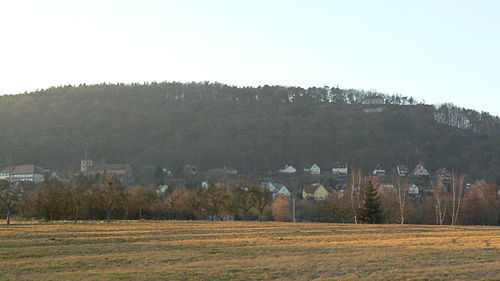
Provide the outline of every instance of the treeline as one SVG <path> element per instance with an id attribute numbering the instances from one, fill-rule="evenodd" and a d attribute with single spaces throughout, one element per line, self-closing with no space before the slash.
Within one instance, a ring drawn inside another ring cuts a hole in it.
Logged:
<path id="1" fill-rule="evenodd" d="M 0 97 L 0 168 L 13 164 L 31 163 L 54 170 L 65 170 L 70 174 L 79 169 L 79 164 L 86 150 L 93 160 L 106 160 L 110 162 L 127 162 L 131 164 L 139 184 L 148 184 L 144 171 L 157 164 L 175 171 L 187 164 L 197 165 L 200 171 L 230 166 L 245 174 L 261 174 L 276 170 L 286 164 L 301 168 L 317 163 L 321 167 L 331 167 L 337 160 L 369 170 L 379 164 L 388 169 L 401 164 L 413 166 L 423 162 L 430 171 L 444 167 L 469 174 L 473 178 L 496 182 L 500 168 L 500 142 L 498 117 L 461 109 L 448 105 L 437 108 L 400 95 L 386 95 L 372 91 L 319 87 L 308 88 L 272 86 L 254 87 L 237 87 L 216 83 L 164 83 L 65 86 L 41 90 L 33 93 Z M 364 106 L 362 101 L 369 96 L 382 96 L 383 105 Z"/>
<path id="2" fill-rule="evenodd" d="M 362 223 L 453 224 L 500 225 L 500 197 L 498 193 L 498 186 L 482 181 L 478 182 L 469 189 L 464 188 L 463 177 L 454 176 L 451 184 L 446 187 L 440 182 L 434 183 L 432 192 L 425 193 L 422 197 L 408 194 L 408 184 L 400 180 L 393 189 L 388 190 L 378 186 L 376 178 L 353 178 L 346 189 L 332 191 L 327 200 L 305 200 L 294 194 L 295 199 L 280 197 L 274 198 L 270 191 L 252 183 L 240 185 L 221 183 L 193 189 L 178 187 L 161 192 L 152 187 L 138 186 L 127 189 L 114 180 L 109 178 L 99 183 L 89 185 L 84 183 L 76 184 L 63 183 L 55 180 L 47 181 L 30 190 L 25 187 L 0 180 L 0 208 L 8 220 L 13 213 L 18 219 L 65 220 L 106 220 L 121 219 L 186 220 L 263 220 L 292 221 L 295 207 L 295 221 L 317 222 Z"/>

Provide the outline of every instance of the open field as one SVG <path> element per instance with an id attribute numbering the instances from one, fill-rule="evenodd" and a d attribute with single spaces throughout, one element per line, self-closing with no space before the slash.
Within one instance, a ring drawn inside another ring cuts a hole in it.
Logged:
<path id="1" fill-rule="evenodd" d="M 155 280 L 341 280 L 377 279 L 388 280 L 406 279 L 473 280 L 500 280 L 500 227 L 368 225 L 256 222 L 215 222 L 193 221 L 143 222 L 118 221 L 110 223 L 93 222 L 40 224 L 36 223 L 19 223 L 8 227 L 4 225 L 0 226 L 0 280 L 105 280 L 110 279 Z"/>

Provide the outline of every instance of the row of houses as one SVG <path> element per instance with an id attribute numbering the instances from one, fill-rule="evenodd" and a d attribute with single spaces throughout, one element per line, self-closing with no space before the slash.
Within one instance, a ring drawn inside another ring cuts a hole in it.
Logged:
<path id="1" fill-rule="evenodd" d="M 410 173 L 408 169 L 405 165 L 396 165 L 396 174 L 403 177 L 407 176 L 422 177 L 428 177 L 432 175 L 422 164 L 418 164 Z M 336 175 L 347 175 L 349 171 L 348 170 L 348 165 L 345 163 L 336 163 L 331 170 L 331 174 Z M 303 169 L 303 173 L 308 173 L 312 175 L 317 175 L 321 174 L 321 169 L 318 164 L 314 164 L 311 166 Z M 451 178 L 451 173 L 445 168 L 441 168 L 436 170 L 435 174 L 436 178 L 447 179 Z M 277 171 L 282 174 L 294 174 L 298 172 L 296 168 L 291 165 L 287 165 Z M 372 169 L 372 174 L 376 176 L 384 176 L 387 174 L 386 169 L 381 166 L 382 165 L 377 165 L 373 171 Z"/>
<path id="2" fill-rule="evenodd" d="M 331 170 L 332 174 L 337 175 L 347 175 L 348 173 L 348 165 L 344 163 L 336 163 Z M 312 175 L 317 175 L 321 174 L 321 169 L 318 164 L 315 163 L 309 167 L 304 168 L 303 171 L 304 173 L 308 173 Z M 291 165 L 286 164 L 283 168 L 282 168 L 278 170 L 278 173 L 283 174 L 293 174 L 297 173 L 297 169 Z"/>
<path id="3" fill-rule="evenodd" d="M 55 172 L 48 169 L 31 164 L 24 164 L 22 165 L 15 165 L 9 166 L 0 171 L 0 180 L 7 180 L 13 182 L 32 182 L 36 184 L 43 182 L 47 179 L 70 180 L 68 179 L 64 179 Z M 128 163 L 118 163 L 110 164 L 102 162 L 96 162 L 89 159 L 81 160 L 80 172 L 73 176 L 81 175 L 88 176 L 88 177 L 100 175 L 112 175 L 125 184 L 132 182 L 132 169 Z"/>

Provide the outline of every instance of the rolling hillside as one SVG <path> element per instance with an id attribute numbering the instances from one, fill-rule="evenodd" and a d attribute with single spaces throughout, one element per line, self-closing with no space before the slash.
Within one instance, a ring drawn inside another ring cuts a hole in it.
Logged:
<path id="1" fill-rule="evenodd" d="M 495 181 L 500 170 L 500 122 L 498 117 L 445 105 L 438 108 L 417 102 L 412 98 L 383 95 L 378 93 L 334 88 L 303 88 L 272 86 L 239 88 L 216 83 L 152 83 L 127 85 L 88 85 L 58 87 L 31 93 L 0 97 L 0 167 L 10 164 L 31 163 L 54 169 L 76 170 L 85 150 L 95 160 L 105 159 L 111 162 L 129 162 L 136 168 L 157 163 L 175 170 L 187 163 L 196 164 L 202 170 L 225 166 L 233 166 L 243 173 L 261 173 L 277 169 L 287 163 L 299 167 L 316 162 L 326 169 L 338 160 L 366 169 L 373 169 L 378 163 L 390 171 L 395 165 L 405 163 L 410 167 L 423 162 L 430 170 L 445 167 L 470 174 L 473 178 L 484 178 Z M 375 96 L 383 98 L 384 104 L 364 105 L 364 99 Z"/>

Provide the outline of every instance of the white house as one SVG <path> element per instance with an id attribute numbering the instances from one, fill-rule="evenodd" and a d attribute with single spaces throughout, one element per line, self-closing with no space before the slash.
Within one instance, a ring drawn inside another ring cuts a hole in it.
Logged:
<path id="1" fill-rule="evenodd" d="M 319 175 L 321 172 L 320 168 L 317 164 L 313 164 L 309 169 L 310 174 L 315 175 Z"/>
<path id="2" fill-rule="evenodd" d="M 262 182 L 261 185 L 261 187 L 268 190 L 272 193 L 273 199 L 279 196 L 291 197 L 291 193 L 289 190 L 285 185 L 277 183 L 267 182 Z"/>
<path id="3" fill-rule="evenodd" d="M 208 181 L 202 181 L 204 182 L 200 182 L 202 183 L 200 184 L 202 188 L 207 189 L 208 189 L 209 185 Z"/>
<path id="4" fill-rule="evenodd" d="M 277 190 L 276 191 L 273 195 L 273 197 L 282 196 L 289 197 L 291 196 L 291 192 L 289 190 L 286 186 L 282 184 L 278 184 L 277 186 Z"/>
<path id="5" fill-rule="evenodd" d="M 416 176 L 422 177 L 425 176 L 430 176 L 430 174 L 426 168 L 421 164 L 418 164 L 413 171 L 413 175 Z"/>
<path id="6" fill-rule="evenodd" d="M 375 169 L 373 171 L 373 175 L 380 176 L 384 176 L 386 173 L 385 169 L 384 169 L 379 165 L 377 165 Z"/>
<path id="7" fill-rule="evenodd" d="M 227 175 L 237 175 L 238 173 L 237 169 L 236 168 L 228 167 L 224 166 L 224 170 Z"/>
<path id="8" fill-rule="evenodd" d="M 409 194 L 414 195 L 419 194 L 419 190 L 418 186 L 417 186 L 414 184 L 413 184 L 409 187 L 408 192 Z"/>
<path id="9" fill-rule="evenodd" d="M 0 172 L 0 179 L 2 179 L 17 182 L 28 181 L 36 183 L 44 182 L 44 174 L 51 172 L 49 170 L 30 164 L 32 165 L 26 165 L 10 166 L 6 168 Z"/>
<path id="10" fill-rule="evenodd" d="M 163 193 L 167 192 L 167 191 L 169 187 L 168 185 L 160 185 L 159 187 L 158 185 L 157 193 Z"/>
<path id="11" fill-rule="evenodd" d="M 285 165 L 285 167 L 284 168 L 279 170 L 278 172 L 284 174 L 291 174 L 296 173 L 297 170 L 292 166 L 290 165 Z"/>
<path id="12" fill-rule="evenodd" d="M 397 171 L 398 175 L 403 177 L 404 176 L 408 176 L 408 170 L 406 166 L 404 165 L 398 165 L 397 167 Z"/>
<path id="13" fill-rule="evenodd" d="M 332 174 L 337 175 L 347 175 L 348 173 L 348 166 L 349 165 L 345 164 L 336 163 L 332 169 Z"/>

